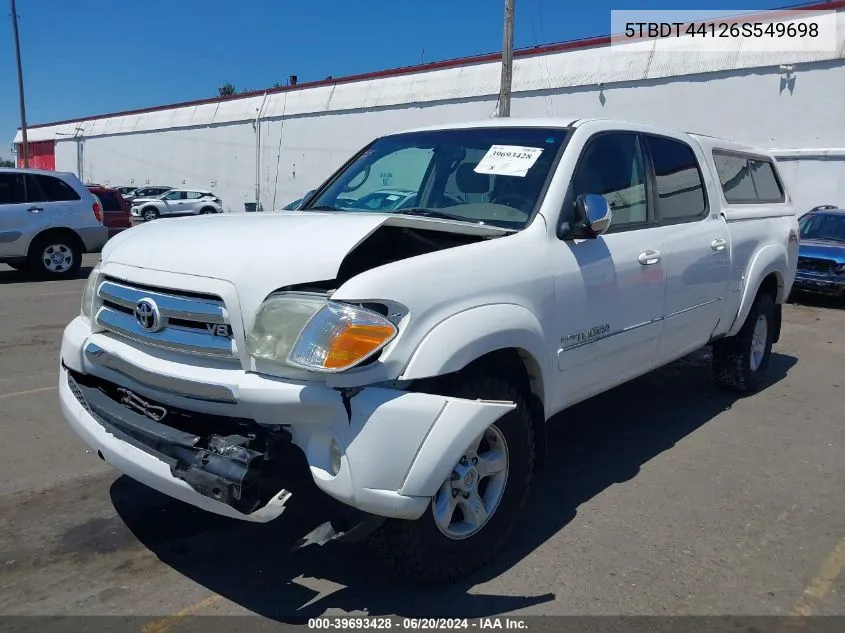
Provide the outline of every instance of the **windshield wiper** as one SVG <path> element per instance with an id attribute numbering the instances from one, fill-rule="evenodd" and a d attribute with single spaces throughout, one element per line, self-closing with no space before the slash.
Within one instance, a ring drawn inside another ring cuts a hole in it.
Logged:
<path id="1" fill-rule="evenodd" d="M 448 213 L 432 209 L 424 208 L 406 208 L 402 209 L 392 210 L 388 213 L 399 214 L 414 215 L 434 218 L 452 220 L 477 224 L 485 224 L 484 221 L 471 219 L 467 217 Z"/>
<path id="2" fill-rule="evenodd" d="M 345 209 L 329 205 L 321 205 L 319 206 L 312 207 L 305 209 L 298 209 L 304 211 L 341 211 Z"/>

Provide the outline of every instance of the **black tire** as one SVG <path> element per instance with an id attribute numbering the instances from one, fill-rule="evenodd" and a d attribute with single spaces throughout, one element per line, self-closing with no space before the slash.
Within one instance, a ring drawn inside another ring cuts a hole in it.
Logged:
<path id="1" fill-rule="evenodd" d="M 152 221 L 160 217 L 158 210 L 153 207 L 150 207 L 142 209 L 141 214 L 145 222 L 148 221 Z"/>
<path id="2" fill-rule="evenodd" d="M 770 363 L 771 353 L 775 332 L 775 310 L 774 299 L 770 293 L 762 293 L 757 296 L 741 329 L 735 336 L 716 341 L 713 346 L 713 369 L 715 380 L 722 388 L 739 393 L 753 393 L 761 388 Z M 765 338 L 762 359 L 757 365 L 752 361 L 756 327 L 761 318 L 766 318 Z"/>
<path id="3" fill-rule="evenodd" d="M 209 207 L 205 207 L 200 210 L 200 214 L 212 214 L 216 213 L 216 209 Z"/>
<path id="4" fill-rule="evenodd" d="M 30 246 L 28 258 L 28 271 L 34 277 L 40 279 L 65 279 L 74 277 L 79 271 L 82 261 L 82 250 L 80 242 L 73 234 L 64 232 L 44 235 L 36 238 Z M 55 261 L 50 262 L 55 255 Z"/>
<path id="5" fill-rule="evenodd" d="M 433 505 L 429 504 L 425 513 L 415 521 L 390 519 L 370 536 L 369 545 L 373 552 L 405 579 L 423 583 L 440 584 L 456 581 L 487 564 L 504 545 L 526 502 L 533 476 L 535 456 L 535 440 L 530 411 L 525 396 L 507 380 L 495 376 L 490 372 L 475 372 L 447 380 L 437 392 L 447 395 L 470 399 L 480 398 L 514 401 L 518 407 L 494 423 L 507 442 L 509 467 L 503 494 L 495 510 L 478 532 L 458 541 L 444 535 L 434 520 Z"/>

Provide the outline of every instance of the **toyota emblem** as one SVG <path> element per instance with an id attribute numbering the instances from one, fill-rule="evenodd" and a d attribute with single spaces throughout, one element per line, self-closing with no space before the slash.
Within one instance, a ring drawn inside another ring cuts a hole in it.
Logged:
<path id="1" fill-rule="evenodd" d="M 161 315 L 157 305 L 152 299 L 144 298 L 138 301 L 134 309 L 134 315 L 137 322 L 145 331 L 154 332 L 161 328 Z"/>

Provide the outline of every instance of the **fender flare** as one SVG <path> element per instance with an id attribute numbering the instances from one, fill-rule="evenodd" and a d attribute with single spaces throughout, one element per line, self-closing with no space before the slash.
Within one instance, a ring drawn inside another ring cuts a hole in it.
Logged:
<path id="1" fill-rule="evenodd" d="M 783 272 L 789 268 L 787 252 L 784 247 L 772 243 L 759 249 L 749 265 L 740 305 L 735 318 L 726 336 L 734 336 L 742 327 L 749 313 L 764 279 L 774 272 L 778 285 L 775 303 L 780 304 L 784 302 L 786 293 L 785 282 Z"/>
<path id="2" fill-rule="evenodd" d="M 550 390 L 549 359 L 544 333 L 539 321 L 533 313 L 521 305 L 502 303 L 474 307 L 449 317 L 432 328 L 417 345 L 400 376 L 402 380 L 426 378 L 456 372 L 486 354 L 504 349 L 515 348 L 523 351 L 531 356 L 539 371 L 534 389 L 548 413 L 548 394 Z"/>

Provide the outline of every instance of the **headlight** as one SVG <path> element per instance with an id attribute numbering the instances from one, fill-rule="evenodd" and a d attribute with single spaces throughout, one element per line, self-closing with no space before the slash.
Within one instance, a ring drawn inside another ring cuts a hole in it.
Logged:
<path id="1" fill-rule="evenodd" d="M 97 281 L 100 269 L 100 263 L 98 263 L 92 270 L 87 280 L 83 293 L 81 304 L 81 314 L 91 320 L 93 311 L 93 307 L 96 291 Z"/>
<path id="2" fill-rule="evenodd" d="M 837 274 L 845 274 L 845 264 L 838 264 L 834 269 Z"/>
<path id="3" fill-rule="evenodd" d="M 380 314 L 357 306 L 333 302 L 320 298 L 297 295 L 278 295 L 267 300 L 258 311 L 254 325 L 247 337 L 247 346 L 250 354 L 256 358 L 282 363 L 307 370 L 333 373 L 348 369 L 364 361 L 387 345 L 397 334 L 397 328 Z"/>

